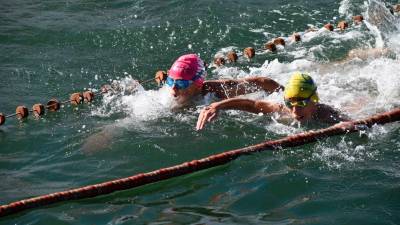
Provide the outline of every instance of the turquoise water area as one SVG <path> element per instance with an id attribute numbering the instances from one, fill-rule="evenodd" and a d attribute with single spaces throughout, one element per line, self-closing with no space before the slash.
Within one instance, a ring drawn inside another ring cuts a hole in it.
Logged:
<path id="1" fill-rule="evenodd" d="M 197 53 L 209 64 L 208 79 L 268 76 L 284 85 L 293 72 L 298 70 L 310 73 L 316 81 L 321 101 L 336 107 L 355 119 L 396 108 L 400 102 L 399 58 L 400 48 L 399 17 L 391 15 L 385 7 L 397 1 L 324 0 L 272 1 L 253 0 L 239 1 L 127 0 L 107 1 L 25 1 L 18 0 L 0 2 L 0 112 L 11 115 L 19 104 L 30 107 L 35 103 L 44 103 L 54 96 L 64 101 L 71 93 L 89 89 L 98 90 L 104 84 L 114 81 L 124 85 L 134 80 L 151 79 L 157 70 L 167 70 L 178 56 L 191 52 Z M 363 132 L 325 139 L 316 143 L 277 152 L 265 152 L 246 156 L 226 165 L 154 184 L 95 198 L 61 203 L 26 211 L 0 219 L 1 224 L 400 224 L 400 128 L 398 123 L 374 127 Z M 67 105 L 56 113 L 49 113 L 37 121 L 31 117 L 22 123 L 10 117 L 0 129 L 0 205 L 27 198 L 111 180 L 174 165 L 187 161 L 324 126 L 320 124 L 300 126 L 277 122 L 274 116 L 231 111 L 224 112 L 202 132 L 195 131 L 195 125 L 201 108 L 212 101 L 207 98 L 198 105 L 178 112 L 171 112 L 168 93 L 165 87 L 159 90 L 154 83 L 146 83 L 143 90 L 98 98 L 93 104 L 74 107 Z M 302 32 L 311 27 L 321 28 L 325 23 L 337 24 L 342 19 L 349 21 L 350 27 L 344 31 L 327 32 L 323 30 L 304 34 L 302 42 L 290 44 L 274 53 L 263 51 L 263 45 L 275 37 L 288 37 L 295 32 Z M 393 54 L 365 59 L 345 59 L 351 49 L 389 48 Z M 213 65 L 213 58 L 230 50 L 239 52 L 239 62 L 218 68 Z M 282 93 L 271 94 L 255 93 L 245 97 L 282 102 Z M 256 57 L 249 61 L 242 56 L 242 49 L 250 46 L 256 48 Z M 363 14 L 367 22 L 356 26 L 351 21 L 351 16 Z"/>

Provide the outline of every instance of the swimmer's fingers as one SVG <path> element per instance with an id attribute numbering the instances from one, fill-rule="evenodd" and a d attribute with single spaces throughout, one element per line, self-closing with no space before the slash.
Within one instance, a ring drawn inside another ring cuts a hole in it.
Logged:
<path id="1" fill-rule="evenodd" d="M 216 118 L 217 114 L 215 111 L 210 114 L 212 115 L 209 115 L 209 117 L 207 121 L 210 122 Z"/>
<path id="2" fill-rule="evenodd" d="M 196 127 L 197 130 L 202 130 L 207 122 L 211 122 L 211 120 L 215 119 L 216 115 L 217 117 L 217 112 L 215 108 L 205 107 L 207 108 L 203 109 L 199 116 Z"/>
<path id="3" fill-rule="evenodd" d="M 196 129 L 196 130 L 200 130 L 203 129 L 206 117 L 206 115 L 207 109 L 203 109 L 200 114 L 197 122 Z"/>

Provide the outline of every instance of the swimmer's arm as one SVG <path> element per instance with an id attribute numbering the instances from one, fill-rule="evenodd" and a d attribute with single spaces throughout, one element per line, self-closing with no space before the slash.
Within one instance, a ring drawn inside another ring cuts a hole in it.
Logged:
<path id="1" fill-rule="evenodd" d="M 284 87 L 275 81 L 269 78 L 265 77 L 249 77 L 251 78 L 240 79 L 239 82 L 242 82 L 249 85 L 253 87 L 257 87 L 265 91 L 270 94 L 274 92 L 283 91 L 284 89 Z"/>
<path id="2" fill-rule="evenodd" d="M 206 123 L 211 121 L 216 118 L 219 111 L 222 110 L 238 110 L 250 112 L 255 113 L 263 113 L 282 112 L 284 109 L 283 105 L 266 101 L 253 100 L 249 99 L 233 98 L 211 104 L 203 109 L 200 114 L 197 122 L 196 129 L 199 130 L 203 129 Z"/>
<path id="3" fill-rule="evenodd" d="M 229 99 L 214 103 L 211 104 L 210 107 L 214 107 L 218 110 L 238 110 L 250 112 L 255 113 L 270 113 L 280 111 L 282 107 L 282 105 L 280 104 L 267 101 L 254 100 L 250 99 L 236 98 L 231 98 L 233 99 Z"/>
<path id="4" fill-rule="evenodd" d="M 203 95 L 204 95 L 210 92 L 216 93 L 219 98 L 228 98 L 263 90 L 270 94 L 270 93 L 278 91 L 283 90 L 283 86 L 271 79 L 266 77 L 252 77 L 248 78 L 235 80 L 234 79 L 222 80 L 212 80 L 204 82 L 203 91 Z"/>

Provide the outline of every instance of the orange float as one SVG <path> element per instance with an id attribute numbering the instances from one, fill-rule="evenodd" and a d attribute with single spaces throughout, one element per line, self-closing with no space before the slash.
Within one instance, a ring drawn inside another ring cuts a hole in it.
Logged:
<path id="1" fill-rule="evenodd" d="M 83 94 L 84 102 L 88 103 L 93 101 L 94 97 L 94 93 L 91 91 L 85 91 Z"/>
<path id="2" fill-rule="evenodd" d="M 16 109 L 16 117 L 19 119 L 23 119 L 27 117 L 28 117 L 29 113 L 29 111 L 27 107 L 23 106 L 18 106 Z"/>
<path id="3" fill-rule="evenodd" d="M 252 47 L 248 47 L 244 49 L 243 53 L 246 58 L 253 58 L 255 55 L 255 49 Z"/>
<path id="4" fill-rule="evenodd" d="M 59 110 L 60 108 L 60 103 L 57 99 L 53 98 L 54 99 L 49 100 L 46 105 L 46 108 L 50 111 L 54 112 Z"/>
<path id="5" fill-rule="evenodd" d="M 71 94 L 70 99 L 70 103 L 73 105 L 77 105 L 82 103 L 83 101 L 83 97 L 82 93 L 76 92 L 78 93 L 75 93 Z"/>
<path id="6" fill-rule="evenodd" d="M 43 115 L 44 115 L 45 111 L 45 109 L 44 105 L 43 105 L 39 103 L 38 104 L 34 104 L 32 108 L 33 115 L 37 118 Z"/>

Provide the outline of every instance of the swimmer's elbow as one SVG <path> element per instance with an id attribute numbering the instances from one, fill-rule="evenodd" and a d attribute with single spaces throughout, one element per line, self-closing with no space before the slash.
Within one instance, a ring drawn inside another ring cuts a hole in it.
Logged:
<path id="1" fill-rule="evenodd" d="M 274 92 L 283 91 L 284 89 L 284 87 L 274 80 L 270 78 L 266 77 L 258 77 L 258 84 L 263 87 L 264 90 L 270 93 Z"/>

